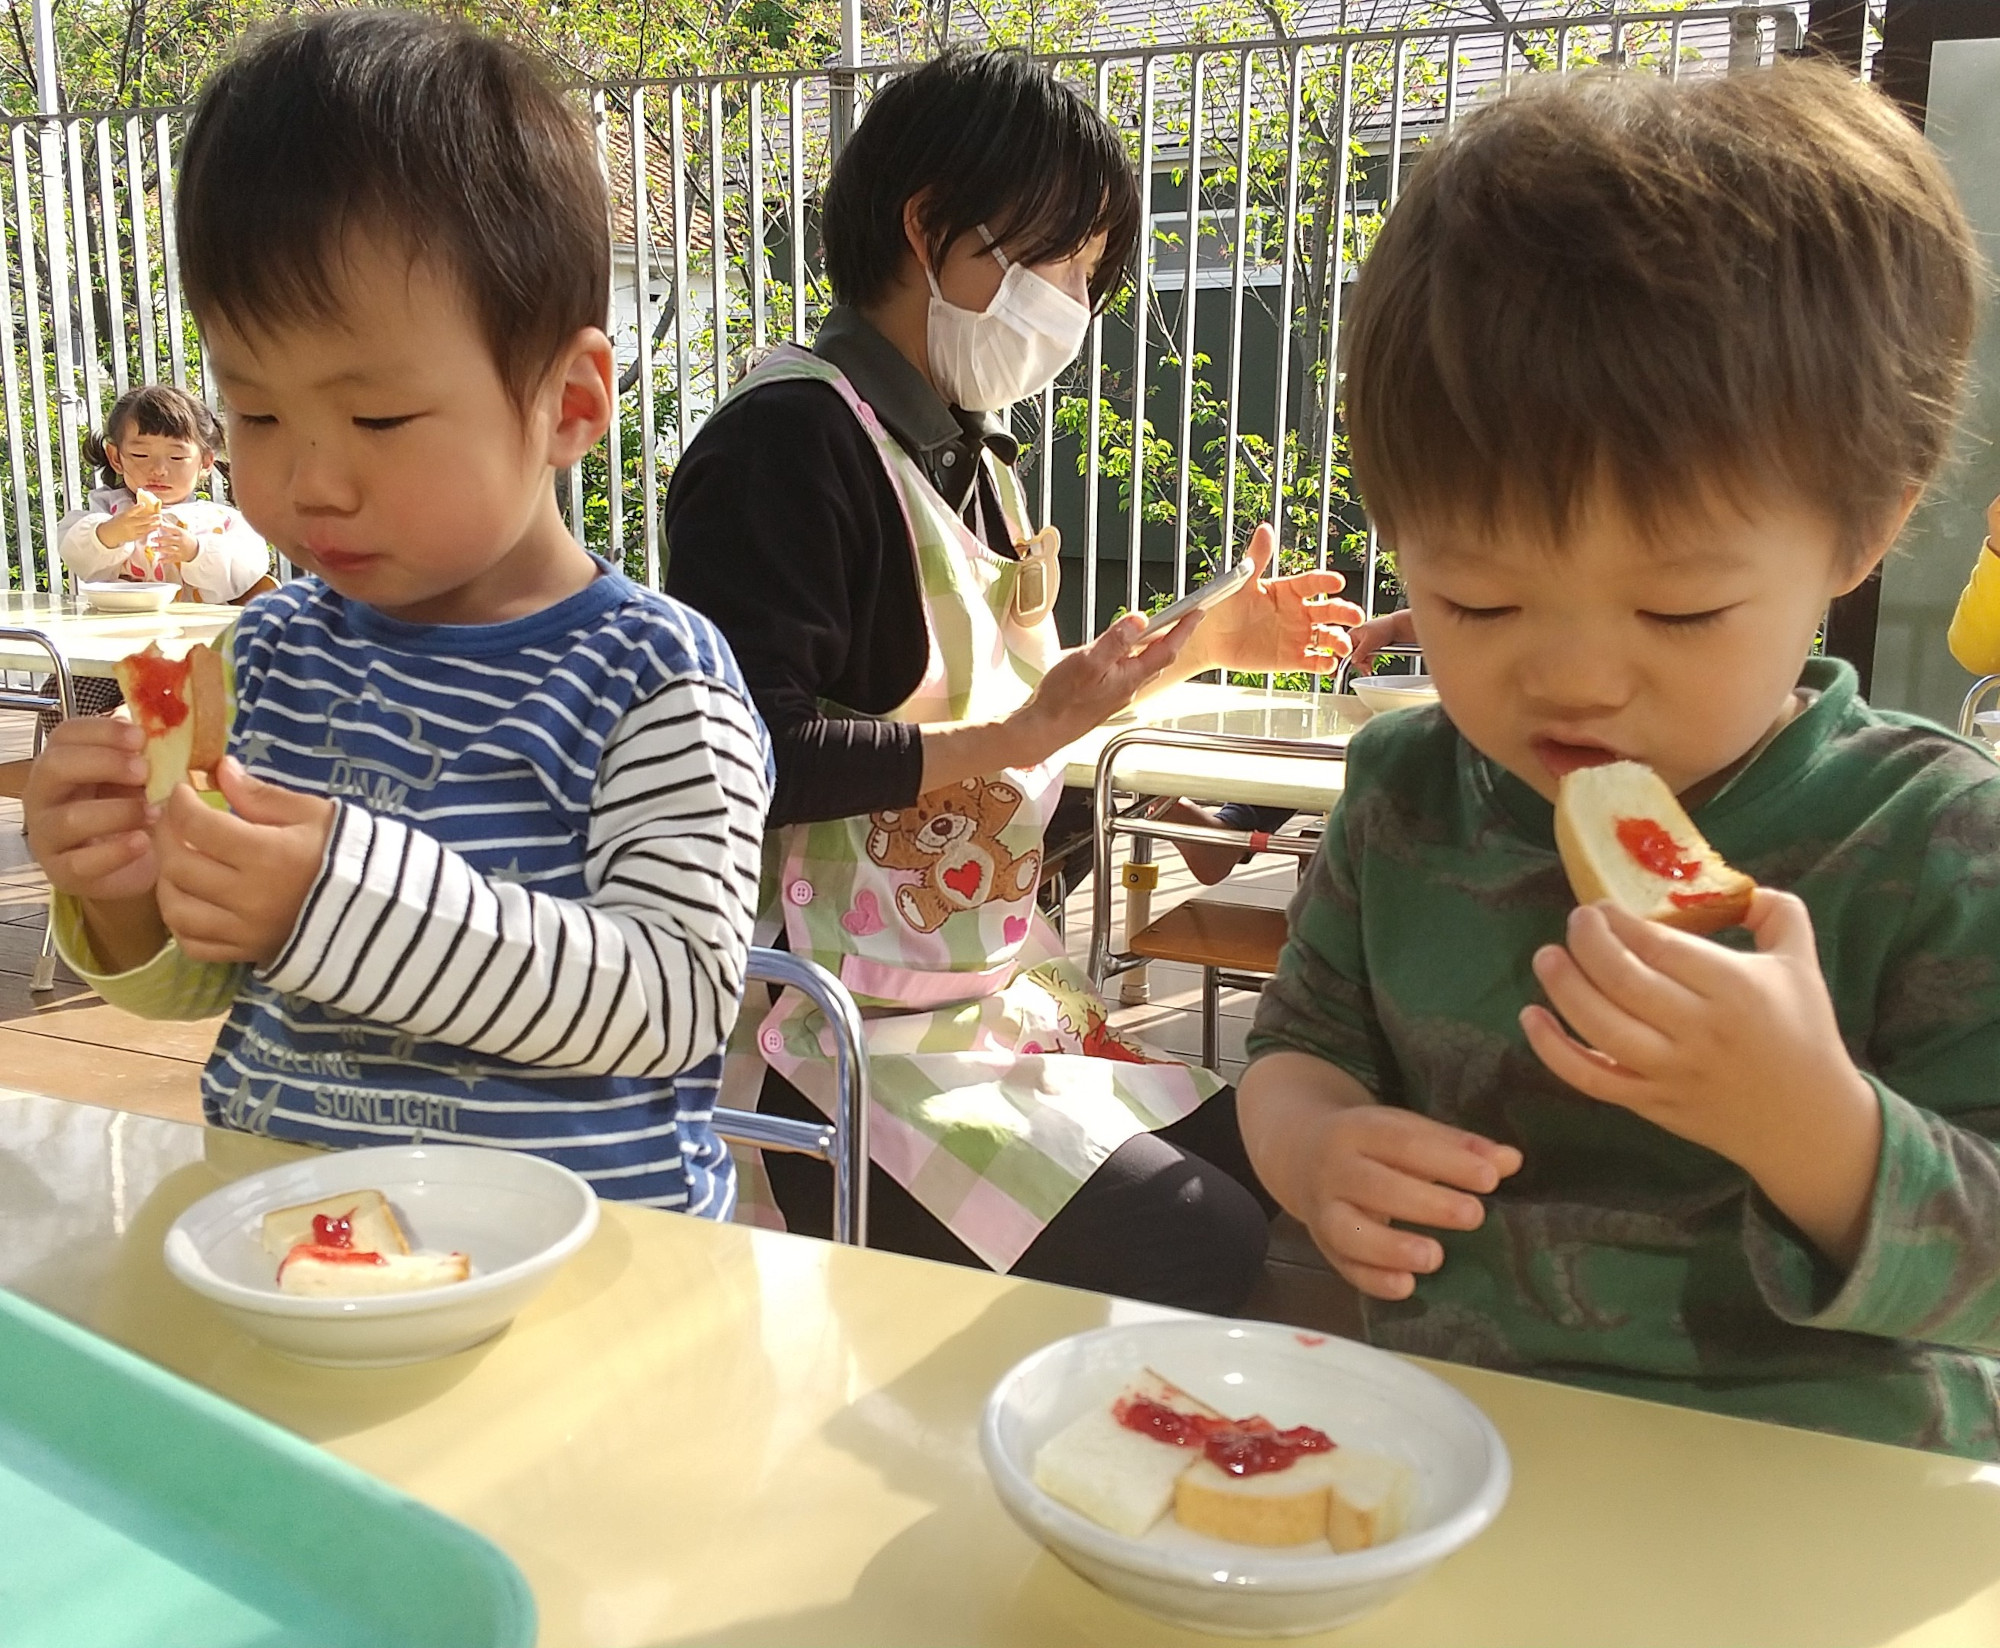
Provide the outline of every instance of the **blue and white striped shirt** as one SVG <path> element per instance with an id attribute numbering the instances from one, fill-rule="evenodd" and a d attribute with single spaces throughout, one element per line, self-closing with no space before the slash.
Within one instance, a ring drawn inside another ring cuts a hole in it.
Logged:
<path id="1" fill-rule="evenodd" d="M 724 1041 L 741 998 L 771 775 L 769 745 L 726 643 L 703 617 L 606 569 L 589 587 L 539 614 L 486 627 L 401 624 L 308 578 L 257 601 L 236 629 L 233 752 L 257 776 L 341 801 L 323 867 L 286 949 L 267 970 L 248 972 L 204 1075 L 204 1105 L 212 1122 L 339 1147 L 432 1137 L 529 1149 L 577 1170 L 606 1196 L 726 1218 L 735 1193 L 727 1151 L 710 1129 Z"/>

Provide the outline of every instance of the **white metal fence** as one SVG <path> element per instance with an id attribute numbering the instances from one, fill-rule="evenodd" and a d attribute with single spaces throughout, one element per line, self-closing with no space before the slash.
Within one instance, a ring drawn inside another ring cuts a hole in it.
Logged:
<path id="1" fill-rule="evenodd" d="M 1333 408 L 1333 363 L 1344 294 L 1422 145 L 1517 76 L 1612 62 L 1670 75 L 1728 73 L 1798 46 L 1802 6 L 1571 14 L 1271 40 L 1130 47 L 1047 59 L 1125 132 L 1139 176 L 1148 237 L 1132 286 L 1093 327 L 1083 357 L 1047 394 L 1014 410 L 1031 494 L 1063 532 L 1071 565 L 1063 621 L 1071 635 L 1187 584 L 1260 518 L 1277 522 L 1289 564 L 1341 564 L 1371 605 L 1390 588 L 1346 481 L 1345 449 Z M 665 557 L 659 509 L 671 468 L 706 414 L 755 353 L 783 339 L 808 340 L 829 300 L 816 255 L 816 200 L 835 145 L 892 67 L 587 87 L 613 201 L 613 327 L 621 388 L 608 440 L 563 481 L 562 500 L 578 536 L 654 585 Z M 167 379 L 208 394 L 199 344 L 179 291 L 171 196 L 183 110 L 160 109 L 7 121 L 0 170 L 0 385 L 5 401 L 0 557 L 12 587 L 48 586 L 58 520 L 88 492 L 79 443 L 128 385 Z"/>

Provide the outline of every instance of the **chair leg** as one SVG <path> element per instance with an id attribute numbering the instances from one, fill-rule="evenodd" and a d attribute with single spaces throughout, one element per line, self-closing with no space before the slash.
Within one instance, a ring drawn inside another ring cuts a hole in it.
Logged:
<path id="1" fill-rule="evenodd" d="M 46 919 L 41 954 L 36 963 L 31 983 L 31 992 L 36 993 L 46 992 L 54 988 L 56 961 L 53 927 L 53 913 L 52 906 Z"/>
<path id="2" fill-rule="evenodd" d="M 1202 974 L 1201 1027 L 1203 1068 L 1212 1070 L 1217 1067 L 1219 1031 L 1219 988 L 1217 968 L 1203 967 Z"/>

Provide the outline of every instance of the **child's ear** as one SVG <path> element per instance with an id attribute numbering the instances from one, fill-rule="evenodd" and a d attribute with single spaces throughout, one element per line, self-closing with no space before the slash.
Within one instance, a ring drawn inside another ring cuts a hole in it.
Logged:
<path id="1" fill-rule="evenodd" d="M 1898 503 L 1875 533 L 1871 534 L 1859 557 L 1843 569 L 1844 585 L 1835 594 L 1843 596 L 1858 588 L 1882 563 L 1900 536 L 1921 496 L 1922 488 L 1912 484 L 1905 488 Z"/>
<path id="2" fill-rule="evenodd" d="M 613 399 L 614 362 L 611 342 L 601 329 L 590 327 L 581 329 L 569 342 L 552 375 L 552 387 L 556 398 L 546 461 L 556 469 L 566 468 L 581 459 L 604 435 L 609 426 Z"/>

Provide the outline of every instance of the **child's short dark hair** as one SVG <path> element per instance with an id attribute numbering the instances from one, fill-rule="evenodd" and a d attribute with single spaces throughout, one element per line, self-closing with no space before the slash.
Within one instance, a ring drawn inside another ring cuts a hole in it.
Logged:
<path id="1" fill-rule="evenodd" d="M 147 385 L 127 391 L 113 406 L 100 433 L 86 433 L 82 446 L 85 467 L 97 470 L 103 486 L 122 485 L 120 473 L 110 464 L 106 444 L 123 447 L 134 434 L 192 441 L 213 458 L 224 452 L 224 434 L 219 421 L 209 408 L 187 392 L 170 385 Z"/>
<path id="2" fill-rule="evenodd" d="M 985 225 L 1014 260 L 1031 265 L 1073 255 L 1101 231 L 1107 247 L 1089 287 L 1094 305 L 1118 291 L 1137 245 L 1140 227 L 1137 185 L 1119 134 L 1085 100 L 1018 51 L 949 49 L 923 67 L 892 80 L 878 92 L 835 164 L 823 196 L 822 233 L 826 270 L 837 300 L 848 305 L 870 305 L 890 287 L 905 256 L 904 207 L 913 196 L 923 196 L 919 212 L 934 265 L 957 239 Z"/>
<path id="3" fill-rule="evenodd" d="M 591 135 L 570 104 L 518 50 L 452 22 L 409 12 L 341 11 L 280 26 L 255 38 L 205 88 L 186 135 L 178 208 L 181 269 L 197 316 L 255 328 L 325 319 L 337 313 L 338 243 L 352 229 L 393 235 L 461 283 L 503 381 L 524 400 L 577 330 L 607 322 L 610 253 L 606 194 Z"/>
<path id="4" fill-rule="evenodd" d="M 1650 527 L 1684 509 L 1710 481 L 1732 500 L 1769 490 L 1825 510 L 1852 552 L 1891 522 L 1907 489 L 1927 483 L 1945 454 L 1962 393 L 1981 270 L 1968 227 L 1941 163 L 1889 100 L 1827 66 L 1792 62 L 1769 70 L 1680 84 L 1630 71 L 1534 82 L 1473 115 L 1422 159 L 1366 262 L 1345 325 L 1345 410 L 1354 471 L 1370 514 L 1392 543 L 1401 530 L 1511 525 L 1560 541 L 1601 483 Z"/>

